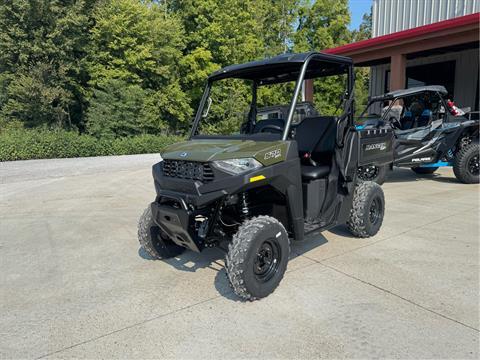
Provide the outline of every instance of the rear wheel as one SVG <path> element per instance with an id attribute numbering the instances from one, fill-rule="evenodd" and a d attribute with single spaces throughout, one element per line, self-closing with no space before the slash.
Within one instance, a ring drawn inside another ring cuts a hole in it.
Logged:
<path id="1" fill-rule="evenodd" d="M 154 223 L 151 208 L 149 205 L 140 217 L 138 227 L 138 238 L 141 246 L 153 259 L 165 259 L 177 256 L 184 252 L 186 248 L 176 245 L 173 241 L 169 240 L 166 234 Z"/>
<path id="2" fill-rule="evenodd" d="M 475 183 L 479 183 L 479 143 L 471 143 L 463 147 L 459 150 L 455 156 L 454 162 L 453 169 L 455 175 L 458 180 L 464 183 L 470 184 Z"/>
<path id="3" fill-rule="evenodd" d="M 290 252 L 288 235 L 284 227 L 277 219 L 267 216 L 259 216 L 244 222 L 233 237 L 226 258 L 226 270 L 229 281 L 235 293 L 240 297 L 247 300 L 253 300 L 265 297 L 274 291 L 280 282 L 286 270 Z"/>
<path id="4" fill-rule="evenodd" d="M 385 206 L 384 194 L 382 188 L 377 184 L 373 182 L 364 182 L 356 186 L 353 201 L 352 208 L 350 213 L 350 217 L 348 221 L 348 226 L 352 234 L 358 237 L 364 238 L 374 236 L 379 230 L 383 221 Z"/>
<path id="5" fill-rule="evenodd" d="M 412 167 L 411 170 L 418 174 L 425 175 L 432 174 L 439 168 L 437 167 Z"/>
<path id="6" fill-rule="evenodd" d="M 387 173 L 387 166 L 382 166 L 369 165 L 365 166 L 360 166 L 358 169 L 358 180 L 361 182 L 368 181 L 372 181 L 378 183 L 376 184 L 382 185 L 385 181 Z"/>

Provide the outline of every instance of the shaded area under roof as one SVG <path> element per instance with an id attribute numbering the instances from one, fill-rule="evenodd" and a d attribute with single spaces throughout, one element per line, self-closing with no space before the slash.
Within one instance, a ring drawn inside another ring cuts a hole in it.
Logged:
<path id="1" fill-rule="evenodd" d="M 316 52 L 306 52 L 308 53 L 289 54 L 285 54 L 262 60 L 235 65 L 231 65 L 223 68 L 213 73 L 209 77 L 209 81 L 220 80 L 226 78 L 235 78 L 252 80 L 257 81 L 260 85 L 265 84 L 279 83 L 296 80 L 304 63 L 308 60 L 310 61 L 305 77 L 307 79 L 345 73 L 352 64 L 352 60 L 346 57 Z"/>

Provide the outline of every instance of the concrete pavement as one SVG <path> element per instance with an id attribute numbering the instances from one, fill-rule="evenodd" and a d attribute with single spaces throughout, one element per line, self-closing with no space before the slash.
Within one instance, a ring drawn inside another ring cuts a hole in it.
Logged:
<path id="1" fill-rule="evenodd" d="M 169 261 L 153 261 L 139 249 L 136 233 L 137 218 L 154 195 L 150 166 L 158 160 L 158 155 L 76 159 L 25 161 L 0 164 L 0 358 L 375 358 L 479 358 L 479 186 L 457 183 L 450 169 L 441 169 L 432 177 L 421 177 L 406 169 L 396 169 L 385 186 L 387 213 L 381 232 L 370 240 L 350 237 L 344 226 L 310 237 L 309 241 L 294 246 L 287 274 L 277 290 L 266 299 L 250 303 L 240 302 L 229 289 L 223 268 L 223 253 L 215 248 L 200 254 L 189 252 Z"/>

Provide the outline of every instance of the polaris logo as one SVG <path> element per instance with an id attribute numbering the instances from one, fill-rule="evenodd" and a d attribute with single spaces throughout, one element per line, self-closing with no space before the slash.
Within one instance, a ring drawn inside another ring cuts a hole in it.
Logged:
<path id="1" fill-rule="evenodd" d="M 280 157 L 281 157 L 281 149 L 278 149 L 270 151 L 264 154 L 264 160 L 273 159 Z"/>
<path id="2" fill-rule="evenodd" d="M 386 142 L 382 142 L 382 143 L 371 144 L 367 144 L 365 147 L 365 151 L 378 150 L 382 151 L 386 149 L 387 145 Z"/>
<path id="3" fill-rule="evenodd" d="M 430 157 L 425 157 L 421 158 L 414 158 L 413 157 L 412 162 L 420 162 L 431 161 L 432 158 Z"/>

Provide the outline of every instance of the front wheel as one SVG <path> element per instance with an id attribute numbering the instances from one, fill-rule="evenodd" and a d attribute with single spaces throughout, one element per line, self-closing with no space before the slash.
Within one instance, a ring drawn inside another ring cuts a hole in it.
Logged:
<path id="1" fill-rule="evenodd" d="M 358 175 L 357 175 L 359 182 L 372 181 L 380 185 L 382 185 L 385 181 L 387 173 L 387 166 L 366 165 L 368 166 L 362 166 L 358 167 Z"/>
<path id="2" fill-rule="evenodd" d="M 286 270 L 290 251 L 288 235 L 284 227 L 277 219 L 267 216 L 259 216 L 245 221 L 239 228 L 229 245 L 225 263 L 226 271 L 229 281 L 235 293 L 240 297 L 247 300 L 253 300 L 265 297 L 274 291 L 283 277 Z"/>
<path id="3" fill-rule="evenodd" d="M 411 169 L 417 174 L 422 175 L 427 175 L 432 174 L 439 168 L 437 167 L 412 167 Z"/>
<path id="4" fill-rule="evenodd" d="M 154 223 L 151 208 L 149 205 L 140 217 L 138 225 L 138 238 L 141 246 L 153 259 L 165 259 L 177 256 L 184 252 L 185 248 L 177 245 L 168 238 L 166 234 L 162 232 L 160 228 Z"/>
<path id="5" fill-rule="evenodd" d="M 352 234 L 358 237 L 363 238 L 374 236 L 379 230 L 383 221 L 385 206 L 384 194 L 382 188 L 377 184 L 373 182 L 364 182 L 356 186 L 349 220 L 348 221 L 348 227 Z"/>
<path id="6" fill-rule="evenodd" d="M 453 168 L 454 173 L 457 179 L 463 183 L 470 184 L 479 183 L 479 143 L 471 143 L 463 147 L 459 150 L 455 156 Z"/>

